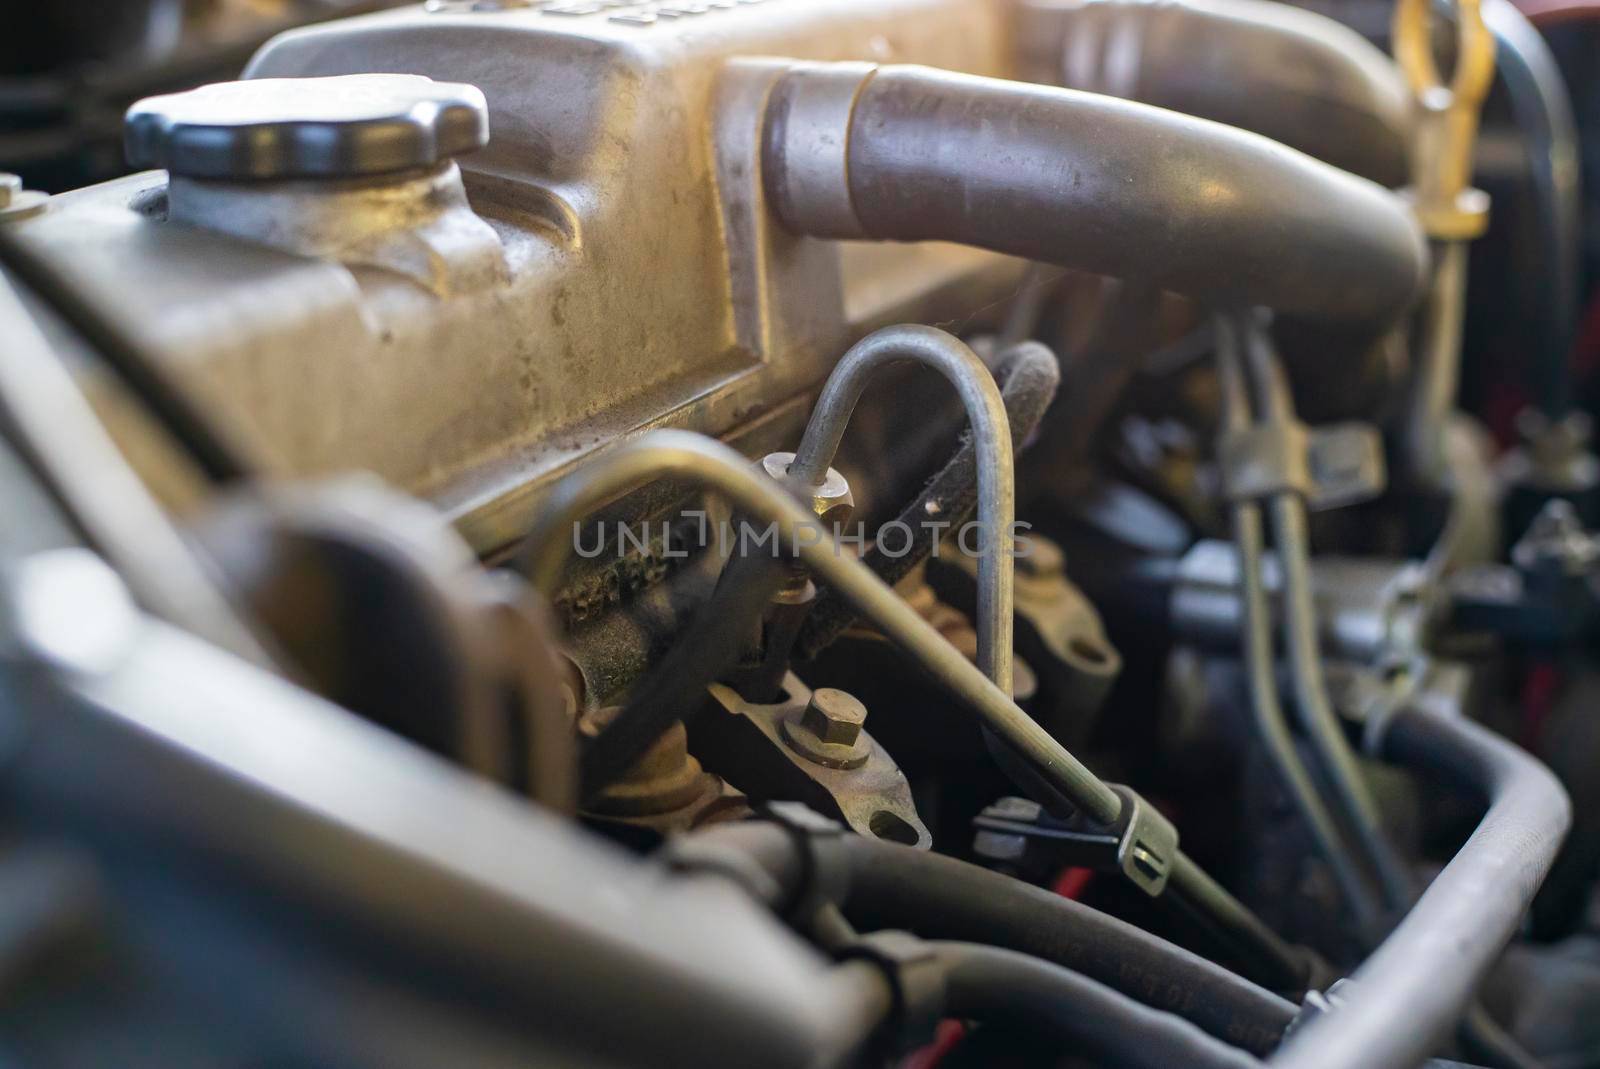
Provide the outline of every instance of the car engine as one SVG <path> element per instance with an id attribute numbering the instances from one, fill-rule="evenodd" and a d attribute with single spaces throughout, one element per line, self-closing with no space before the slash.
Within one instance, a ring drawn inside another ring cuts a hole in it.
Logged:
<path id="1" fill-rule="evenodd" d="M 245 4 L 222 51 L 51 74 L 83 111 L 71 139 L 14 138 L 51 169 L 0 176 L 0 781 L 9 849 L 0 859 L 0 1059 L 21 1066 L 1033 1066 L 1362 1068 L 1600 1066 L 1600 473 L 1589 437 L 1600 367 L 1600 232 L 1585 232 L 1584 146 L 1600 147 L 1590 0 L 430 0 L 425 4 Z M 103 58 L 130 29 L 67 3 L 83 32 Z M 125 169 L 90 145 L 119 130 Z"/>

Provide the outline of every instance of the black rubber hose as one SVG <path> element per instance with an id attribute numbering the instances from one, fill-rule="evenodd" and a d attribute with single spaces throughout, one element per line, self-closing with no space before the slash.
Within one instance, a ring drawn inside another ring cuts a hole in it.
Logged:
<path id="1" fill-rule="evenodd" d="M 885 583 L 894 584 L 930 554 L 935 532 L 926 522 L 934 518 L 952 523 L 951 530 L 958 528 L 975 507 L 977 487 L 975 451 L 969 428 L 949 460 L 899 514 L 897 520 L 912 531 L 911 543 L 904 553 L 891 557 L 872 546 L 862 559 Z M 1061 378 L 1056 354 L 1041 343 L 1026 340 L 1001 353 L 995 373 L 1008 416 L 1013 442 L 1020 447 L 1035 432 L 1054 398 Z M 823 588 L 806 620 L 796 643 L 796 656 L 811 660 L 835 641 L 859 616 L 832 588 Z"/>
<path id="2" fill-rule="evenodd" d="M 1191 927 L 1204 934 L 1224 959 L 1255 982 L 1298 999 L 1306 992 L 1312 970 L 1312 958 L 1294 949 L 1180 849 L 1175 856 L 1166 889 L 1157 900 L 1161 906 L 1184 918 Z"/>
<path id="3" fill-rule="evenodd" d="M 987 943 L 1031 955 L 1077 971 L 1158 1009 L 1178 1014 L 1219 1039 L 1261 1055 L 1273 1050 L 1296 1011 L 1293 1004 L 1219 966 L 1132 925 L 1038 887 L 953 858 L 857 836 L 813 840 L 819 849 L 835 846 L 841 880 L 832 886 L 847 917 L 860 929 L 905 928 L 927 938 Z M 749 822 L 709 828 L 688 838 L 690 842 L 732 852 L 753 861 L 773 880 L 771 906 L 789 910 L 816 875 L 808 869 L 810 852 L 801 850 L 791 832 L 770 823 Z"/>
<path id="4" fill-rule="evenodd" d="M 1421 1064 L 1467 1012 L 1481 980 L 1516 931 L 1571 825 L 1571 805 L 1560 783 L 1541 763 L 1503 738 L 1471 721 L 1404 709 L 1372 727 L 1373 748 L 1386 759 L 1427 772 L 1480 795 L 1488 809 L 1474 833 L 1377 951 L 1355 972 L 1352 992 L 1339 1008 L 1297 1029 L 1270 1064 L 1289 1069 L 1404 1069 Z"/>
<path id="5" fill-rule="evenodd" d="M 107 314 L 54 264 L 0 226 L 0 265 L 87 343 L 192 458 L 207 478 L 219 483 L 252 477 L 257 471 L 243 448 L 224 433 L 223 429 L 166 373 L 162 360 Z"/>
<path id="6" fill-rule="evenodd" d="M 1411 210 L 1390 191 L 1253 133 L 1154 107 L 1095 94 L 907 66 L 856 70 L 797 67 L 773 92 L 763 157 L 766 185 L 786 226 L 797 233 L 904 241 L 947 240 L 1144 283 L 1221 306 L 1265 305 L 1292 316 L 1369 337 L 1404 315 L 1422 293 L 1429 253 Z M 846 106 L 813 109 L 814 91 Z M 853 97 L 829 79 L 854 76 Z"/>
<path id="7" fill-rule="evenodd" d="M 1578 315 L 1581 286 L 1582 192 L 1579 171 L 1579 148 L 1571 101 L 1559 65 L 1540 32 L 1510 0 L 1483 0 L 1482 17 L 1497 40 L 1497 70 L 1505 86 L 1516 125 L 1526 140 L 1537 233 L 1533 243 L 1549 259 L 1536 266 L 1543 303 L 1540 358 L 1528 362 L 1535 381 L 1529 382 L 1530 392 L 1550 420 L 1565 417 L 1570 401 L 1571 377 L 1568 358 Z"/>
<path id="8" fill-rule="evenodd" d="M 1011 950 L 959 942 L 937 942 L 930 945 L 944 971 L 946 1013 L 950 1016 L 1019 1027 L 1055 1043 L 1062 1049 L 1111 1069 L 1260 1069 L 1257 1059 L 1208 1035 L 1179 1017 L 1151 1008 L 1058 965 Z"/>
<path id="9" fill-rule="evenodd" d="M 1046 890 L 946 856 L 858 838 L 845 844 L 852 857 L 850 887 L 843 904 L 847 916 L 862 929 L 904 926 L 928 938 L 958 939 L 1001 946 L 1067 967 L 1161 1010 L 1180 1014 L 1218 1039 L 1262 1055 L 1275 1048 L 1296 1011 L 1290 1002 L 1211 962 L 1122 921 Z"/>

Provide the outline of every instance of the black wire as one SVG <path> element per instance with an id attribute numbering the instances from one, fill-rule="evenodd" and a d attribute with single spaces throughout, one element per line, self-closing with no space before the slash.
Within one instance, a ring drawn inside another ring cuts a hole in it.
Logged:
<path id="1" fill-rule="evenodd" d="M 742 651 L 742 641 L 786 578 L 787 561 L 756 552 L 736 557 L 726 564 L 715 588 L 665 658 L 633 689 L 631 697 L 614 719 L 584 747 L 580 759 L 580 799 L 586 801 L 623 776 L 631 764 L 676 721 L 689 717 L 703 705 L 705 687 L 734 667 Z"/>

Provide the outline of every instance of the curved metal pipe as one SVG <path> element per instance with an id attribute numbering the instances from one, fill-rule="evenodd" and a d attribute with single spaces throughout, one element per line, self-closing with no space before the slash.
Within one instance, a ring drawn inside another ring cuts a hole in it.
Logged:
<path id="1" fill-rule="evenodd" d="M 1029 0 L 1018 8 L 1016 37 L 1022 79 L 1107 94 L 1219 122 L 1266 136 L 1339 168 L 1392 188 L 1408 184 L 1414 119 L 1410 91 L 1388 56 L 1356 31 L 1324 15 L 1268 0 Z"/>
<path id="2" fill-rule="evenodd" d="M 1364 950 L 1377 943 L 1384 911 L 1363 872 L 1347 850 L 1337 824 L 1298 752 L 1279 697 L 1271 626 L 1272 616 L 1263 576 L 1263 525 L 1261 505 L 1254 501 L 1237 501 L 1231 505 L 1231 521 L 1239 562 L 1238 593 L 1241 606 L 1241 653 L 1249 688 L 1254 726 L 1263 748 L 1330 871 L 1361 932 Z M 1247 430 L 1253 422 L 1241 355 L 1253 326 L 1246 317 L 1221 315 L 1216 318 L 1218 371 L 1223 403 L 1223 427 L 1229 433 Z"/>
<path id="3" fill-rule="evenodd" d="M 1411 893 L 1406 876 L 1384 833 L 1379 808 L 1367 784 L 1330 699 L 1323 670 L 1318 621 L 1310 565 L 1308 518 L 1305 501 L 1292 491 L 1274 494 L 1266 501 L 1283 575 L 1282 637 L 1289 660 L 1298 721 L 1332 790 L 1335 804 L 1353 833 L 1356 844 L 1376 875 L 1387 906 L 1398 911 L 1410 905 Z M 1246 327 L 1245 352 L 1264 423 L 1285 425 L 1295 419 L 1292 393 L 1267 331 L 1261 323 L 1252 320 Z"/>
<path id="4" fill-rule="evenodd" d="M 1405 474 L 1411 483 L 1426 487 L 1442 487 L 1449 476 L 1448 427 L 1459 389 L 1461 347 L 1467 286 L 1468 248 L 1464 241 L 1437 242 L 1432 281 L 1421 316 L 1419 336 L 1415 343 L 1415 361 L 1407 396 L 1400 445 Z"/>
<path id="5" fill-rule="evenodd" d="M 572 525 L 599 507 L 657 479 L 677 479 L 723 494 L 735 508 L 774 525 L 780 542 L 934 679 L 969 709 L 1023 761 L 1034 777 L 1097 823 L 1112 824 L 1121 813 L 1121 799 L 948 642 L 925 619 L 859 560 L 841 554 L 834 542 L 791 493 L 756 470 L 745 458 L 717 441 L 689 432 L 659 429 L 623 443 L 581 467 L 555 486 L 531 529 L 517 565 L 544 592 L 554 589 L 573 547 Z M 1180 850 L 1175 852 L 1164 897 L 1250 965 L 1247 974 L 1275 990 L 1286 990 L 1304 982 L 1305 962 Z"/>
<path id="6" fill-rule="evenodd" d="M 572 525 L 601 505 L 652 481 L 670 478 L 696 484 L 724 495 L 737 509 L 776 525 L 780 547 L 791 548 L 800 561 L 869 619 L 931 675 L 982 717 L 983 721 L 1044 776 L 1053 787 L 1097 822 L 1112 823 L 1120 813 L 1121 799 L 949 644 L 927 621 L 855 558 L 841 554 L 831 538 L 785 489 L 754 468 L 744 457 L 714 440 L 688 432 L 660 430 L 626 442 L 583 466 L 555 486 L 529 536 L 521 561 L 525 574 L 543 591 L 555 588 L 572 548 Z"/>
<path id="7" fill-rule="evenodd" d="M 973 511 L 976 498 L 976 449 L 973 435 L 967 434 L 945 465 L 929 479 L 917 496 L 904 504 L 895 518 L 913 530 L 911 548 L 900 556 L 890 556 L 877 547 L 870 547 L 859 559 L 892 586 L 928 557 L 934 543 L 934 530 L 921 525 L 930 515 L 962 520 Z M 1036 431 L 1055 395 L 1060 379 L 1059 364 L 1053 352 L 1041 343 L 1027 340 L 1000 352 L 996 359 L 996 371 L 1009 419 L 1013 448 Z M 796 647 L 801 659 L 813 659 L 853 623 L 856 615 L 832 591 L 824 589 L 807 617 Z"/>
<path id="8" fill-rule="evenodd" d="M 1421 293 L 1428 253 L 1410 209 L 1390 191 L 1254 134 L 1142 104 L 1070 90 L 910 67 L 801 64 L 780 78 L 769 104 L 762 159 L 765 183 L 783 223 L 793 232 L 828 237 L 911 241 L 948 240 L 1145 283 L 1222 306 L 1265 305 L 1282 313 L 1367 334 L 1393 323 Z"/>
<path id="9" fill-rule="evenodd" d="M 1470 721 L 1407 709 L 1371 726 L 1372 747 L 1385 759 L 1436 773 L 1483 796 L 1489 808 L 1474 833 L 1377 951 L 1355 972 L 1351 995 L 1336 1010 L 1308 1021 L 1268 1063 L 1277 1069 L 1401 1069 L 1422 1064 L 1468 1008 L 1478 984 L 1514 934 L 1553 860 L 1571 822 L 1571 805 L 1558 780 L 1541 763 L 1506 740 Z"/>
<path id="10" fill-rule="evenodd" d="M 850 418 L 871 377 L 886 365 L 911 360 L 936 369 L 957 390 L 968 417 L 977 458 L 978 513 L 984 539 L 978 563 L 976 621 L 979 667 L 1007 696 L 1012 693 L 1014 561 L 1010 543 L 1015 511 L 1014 457 L 1007 411 L 998 385 L 980 358 L 955 336 L 934 327 L 903 325 L 878 330 L 853 346 L 838 363 L 825 384 L 788 471 L 789 477 L 807 486 L 819 486 L 826 477 Z"/>

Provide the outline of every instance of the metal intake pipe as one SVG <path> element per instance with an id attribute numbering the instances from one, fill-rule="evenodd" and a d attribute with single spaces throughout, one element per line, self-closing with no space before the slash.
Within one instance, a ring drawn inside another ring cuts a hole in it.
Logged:
<path id="1" fill-rule="evenodd" d="M 1189 114 L 1262 134 L 1332 165 L 1392 188 L 1409 184 L 1411 141 L 1415 128 L 1411 91 L 1390 57 L 1351 28 L 1321 14 L 1271 0 L 1027 0 L 1018 7 L 1016 37 L 1022 80 L 1108 94 Z"/>
<path id="2" fill-rule="evenodd" d="M 1295 317 L 1361 332 L 1390 325 L 1414 302 L 1422 285 L 1428 250 L 1406 204 L 1385 189 L 1255 134 L 1149 106 L 1083 92 L 911 67 L 840 63 L 796 66 L 778 81 L 768 106 L 762 161 L 767 190 L 784 224 L 795 233 L 834 238 L 953 241 L 1152 285 L 1219 305 L 1264 305 Z"/>

